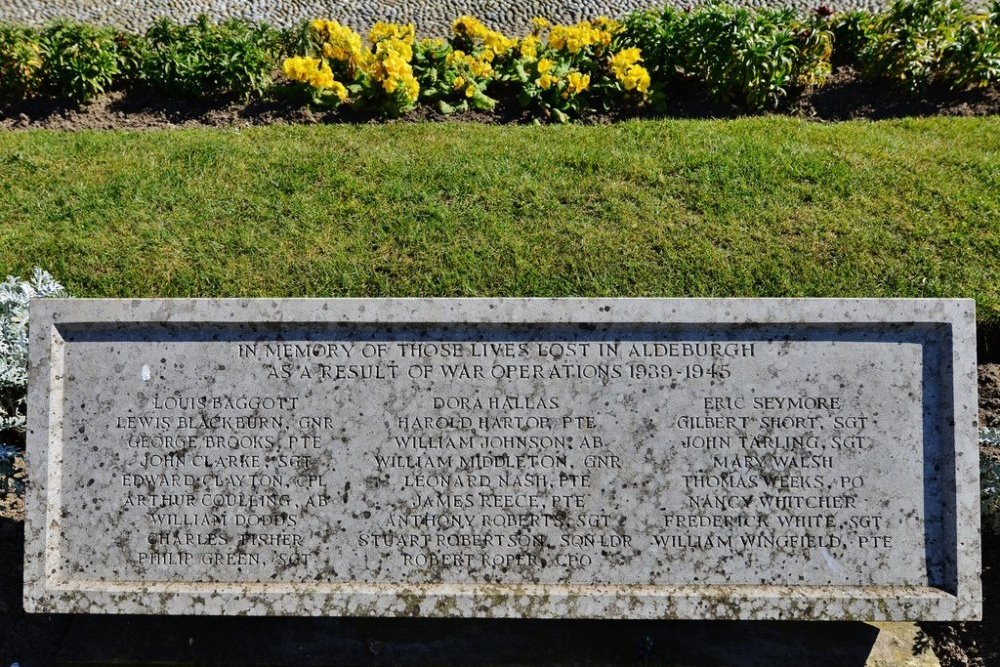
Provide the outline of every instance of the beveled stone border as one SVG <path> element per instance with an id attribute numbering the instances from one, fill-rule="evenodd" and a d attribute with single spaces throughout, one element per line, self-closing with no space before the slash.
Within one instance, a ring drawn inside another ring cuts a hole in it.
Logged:
<path id="1" fill-rule="evenodd" d="M 35 300 L 31 305 L 27 499 L 24 604 L 28 612 L 52 612 L 339 616 L 453 616 L 476 617 L 896 620 L 976 620 L 982 617 L 977 410 L 975 310 L 973 300 L 896 299 L 569 299 L 351 299 Z M 492 323 L 515 324 L 603 323 L 656 324 L 938 324 L 951 326 L 956 497 L 957 589 L 954 593 L 930 587 L 878 586 L 666 586 L 537 584 L 525 585 L 467 584 L 266 583 L 198 582 L 79 582 L 59 577 L 56 566 L 60 540 L 62 349 L 60 325 L 150 323 L 281 323 Z"/>

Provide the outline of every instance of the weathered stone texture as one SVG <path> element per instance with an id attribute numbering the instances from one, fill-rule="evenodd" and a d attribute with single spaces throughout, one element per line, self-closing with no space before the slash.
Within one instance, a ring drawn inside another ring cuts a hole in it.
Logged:
<path id="1" fill-rule="evenodd" d="M 974 313 L 968 300 L 511 300 L 39 301 L 32 305 L 29 478 L 25 603 L 30 610 L 147 613 L 588 617 L 945 619 L 976 617 L 980 612 Z"/>

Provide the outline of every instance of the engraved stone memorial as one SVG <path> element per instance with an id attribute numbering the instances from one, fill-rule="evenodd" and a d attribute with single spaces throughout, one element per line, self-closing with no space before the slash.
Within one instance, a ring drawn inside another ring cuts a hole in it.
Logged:
<path id="1" fill-rule="evenodd" d="M 927 620 L 974 619 L 981 615 L 974 304 L 964 300 L 369 299 L 369 300 L 51 300 L 32 303 L 28 450 L 30 479 L 26 533 L 25 607 L 37 612 L 536 617 Z"/>

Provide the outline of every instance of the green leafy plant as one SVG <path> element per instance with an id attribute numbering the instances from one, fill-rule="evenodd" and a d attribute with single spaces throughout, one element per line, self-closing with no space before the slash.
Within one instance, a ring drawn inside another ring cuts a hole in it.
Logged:
<path id="1" fill-rule="evenodd" d="M 875 17 L 871 12 L 855 10 L 831 16 L 828 21 L 828 25 L 833 37 L 833 52 L 831 60 L 834 66 L 848 65 L 856 67 L 860 65 L 860 57 L 874 38 L 874 27 Z"/>
<path id="2" fill-rule="evenodd" d="M 137 71 L 140 85 L 165 95 L 181 97 L 216 97 L 237 96 L 248 98 L 262 95 L 272 82 L 272 73 L 278 65 L 283 49 L 285 38 L 281 32 L 268 26 L 238 19 L 232 19 L 216 24 L 203 15 L 190 24 L 183 25 L 164 19 L 147 29 L 144 42 L 137 51 Z"/>
<path id="3" fill-rule="evenodd" d="M 28 97 L 36 92 L 40 84 L 39 71 L 42 64 L 42 49 L 37 31 L 23 27 L 4 24 L 0 24 L 0 98 L 17 99 Z"/>
<path id="4" fill-rule="evenodd" d="M 679 53 L 683 50 L 679 34 L 687 18 L 688 14 L 670 6 L 661 9 L 638 11 L 631 13 L 624 18 L 621 31 L 616 35 L 616 45 L 621 48 L 639 47 L 647 68 L 655 82 L 668 82 L 678 78 Z"/>
<path id="5" fill-rule="evenodd" d="M 421 97 L 435 104 L 444 113 L 474 109 L 485 111 L 493 109 L 497 101 L 486 92 L 494 82 L 512 82 L 515 76 L 516 62 L 519 57 L 533 58 L 537 54 L 538 41 L 535 33 L 521 41 L 489 28 L 475 17 L 464 15 L 453 21 L 451 38 L 446 44 L 436 40 L 422 40 L 418 42 L 414 60 L 414 71 L 421 84 Z"/>
<path id="6" fill-rule="evenodd" d="M 561 26 L 536 17 L 531 33 L 518 38 L 495 31 L 470 15 L 455 19 L 450 39 L 417 39 L 413 26 L 378 22 L 365 37 L 339 22 L 319 19 L 284 30 L 237 19 L 214 23 L 204 16 L 186 25 L 163 19 L 141 35 L 63 21 L 39 30 L 0 24 L 0 97 L 15 100 L 41 94 L 82 103 L 120 83 L 168 96 L 195 98 L 257 97 L 276 94 L 328 109 L 345 105 L 367 114 L 398 116 L 427 103 L 448 114 L 469 109 L 492 110 L 500 99 L 517 99 L 528 114 L 561 122 L 593 112 L 614 112 L 650 105 L 661 109 L 673 84 L 681 82 L 718 100 L 756 111 L 777 107 L 799 88 L 823 85 L 834 65 L 853 65 L 869 80 L 890 82 L 914 92 L 942 84 L 955 89 L 993 85 L 1000 80 L 1000 0 L 993 0 L 989 14 L 970 15 L 962 0 L 897 0 L 880 14 L 858 11 L 835 14 L 824 6 L 807 16 L 788 10 L 754 10 L 716 3 L 685 12 L 670 7 L 630 13 L 621 22 L 602 18 Z"/>
<path id="7" fill-rule="evenodd" d="M 859 55 L 865 75 L 876 80 L 887 80 L 906 90 L 918 92 L 943 79 L 950 53 L 954 53 L 959 36 L 967 19 L 964 3 L 960 0 L 896 0 L 888 9 L 875 17 L 872 28 L 873 36 Z"/>
<path id="8" fill-rule="evenodd" d="M 42 63 L 40 70 L 41 89 L 53 97 L 83 104 L 112 87 L 121 73 L 121 62 L 115 30 L 100 28 L 77 22 L 60 21 L 49 25 L 41 31 L 40 40 Z"/>
<path id="9" fill-rule="evenodd" d="M 1000 0 L 994 0 L 989 15 L 971 17 L 964 21 L 956 36 L 955 41 L 951 46 L 945 49 L 942 81 L 953 88 L 984 87 L 1000 82 Z"/>
<path id="10" fill-rule="evenodd" d="M 418 41 L 414 49 L 413 70 L 419 84 L 421 101 L 434 104 L 441 113 L 448 114 L 474 109 L 485 111 L 492 110 L 497 102 L 485 92 L 494 75 L 492 65 L 485 60 L 455 49 L 448 43 L 438 39 L 426 39 Z"/>
<path id="11" fill-rule="evenodd" d="M 752 10 L 713 3 L 692 13 L 678 31 L 678 66 L 683 75 L 704 85 L 712 96 L 722 101 L 739 103 L 752 110 L 760 110 L 778 105 L 792 87 L 807 85 L 821 85 L 830 73 L 830 58 L 832 51 L 832 34 L 818 21 L 803 20 L 788 10 Z"/>
<path id="12" fill-rule="evenodd" d="M 119 66 L 120 70 L 119 79 L 125 87 L 135 87 L 141 76 L 140 69 L 143 59 L 148 50 L 147 41 L 145 35 L 123 30 L 118 30 L 115 35 L 115 40 L 119 58 Z"/>

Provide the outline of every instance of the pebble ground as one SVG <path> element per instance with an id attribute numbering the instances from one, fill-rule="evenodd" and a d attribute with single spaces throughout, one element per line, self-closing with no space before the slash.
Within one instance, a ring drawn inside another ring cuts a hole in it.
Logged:
<path id="1" fill-rule="evenodd" d="M 318 17 L 335 19 L 363 32 L 378 19 L 415 24 L 418 34 L 424 36 L 448 36 L 451 20 L 463 14 L 473 14 L 495 29 L 514 35 L 526 33 L 532 17 L 543 16 L 557 22 L 572 22 L 601 15 L 617 17 L 634 10 L 662 6 L 665 0 L 0 0 L 0 21 L 37 25 L 56 18 L 69 18 L 141 31 L 158 18 L 168 16 L 180 21 L 189 21 L 201 13 L 216 19 L 239 17 L 285 26 Z M 837 11 L 851 9 L 880 9 L 887 0 L 731 0 L 736 4 L 760 7 L 785 6 L 807 11 L 824 4 Z M 672 4 L 683 7 L 700 3 L 681 0 L 672 0 Z"/>

